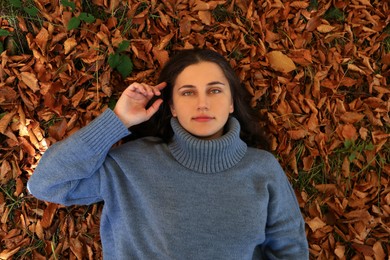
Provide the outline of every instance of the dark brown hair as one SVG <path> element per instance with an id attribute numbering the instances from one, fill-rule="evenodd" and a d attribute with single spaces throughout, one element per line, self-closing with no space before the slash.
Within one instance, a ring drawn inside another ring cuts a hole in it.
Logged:
<path id="1" fill-rule="evenodd" d="M 182 50 L 176 53 L 164 66 L 159 76 L 158 83 L 162 82 L 166 82 L 167 86 L 163 89 L 162 94 L 163 103 L 157 113 L 149 121 L 142 124 L 131 130 L 133 132 L 143 132 L 142 136 L 149 135 L 153 135 L 161 137 L 165 142 L 169 142 L 174 134 L 170 124 L 171 115 L 170 105 L 172 101 L 172 90 L 178 75 L 187 67 L 202 62 L 212 62 L 218 65 L 222 70 L 229 83 L 234 105 L 234 112 L 231 114 L 240 122 L 241 128 L 241 138 L 249 146 L 260 148 L 268 150 L 268 143 L 263 130 L 260 126 L 260 119 L 250 105 L 251 103 L 251 96 L 241 82 L 233 69 L 225 58 L 220 54 L 214 51 L 206 49 L 192 49 L 188 50 Z M 152 133 L 146 133 L 145 130 L 152 130 Z"/>

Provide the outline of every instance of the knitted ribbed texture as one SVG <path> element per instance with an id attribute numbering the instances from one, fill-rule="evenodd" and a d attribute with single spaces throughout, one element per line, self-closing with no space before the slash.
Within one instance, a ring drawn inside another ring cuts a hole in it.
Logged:
<path id="1" fill-rule="evenodd" d="M 171 124 L 175 134 L 172 141 L 169 145 L 172 154 L 179 163 L 185 167 L 197 172 L 204 173 L 217 173 L 229 169 L 238 163 L 244 156 L 247 150 L 247 144 L 240 139 L 240 125 L 236 118 L 231 117 L 228 122 L 228 132 L 219 138 L 210 140 L 205 140 L 197 138 L 183 129 L 176 118 L 171 118 Z"/>
<path id="2" fill-rule="evenodd" d="M 80 132 L 81 139 L 89 145 L 93 149 L 98 152 L 104 152 L 116 142 L 129 134 L 128 130 L 111 109 L 107 109 L 97 118 L 90 123 L 91 127 L 81 129 Z"/>

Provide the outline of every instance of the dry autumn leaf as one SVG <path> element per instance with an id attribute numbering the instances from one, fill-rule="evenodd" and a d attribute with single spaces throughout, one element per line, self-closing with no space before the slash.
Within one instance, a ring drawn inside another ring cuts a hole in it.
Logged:
<path id="1" fill-rule="evenodd" d="M 335 29 L 335 27 L 330 25 L 323 24 L 321 25 L 320 25 L 316 27 L 317 31 L 321 32 L 322 33 L 326 33 L 330 32 Z"/>
<path id="2" fill-rule="evenodd" d="M 22 72 L 20 73 L 21 81 L 24 83 L 34 92 L 38 91 L 39 89 L 38 78 L 37 80 L 36 75 L 30 72 Z"/>
<path id="3" fill-rule="evenodd" d="M 32 259 L 77 258 L 102 259 L 99 231 L 99 224 L 102 205 L 96 204 L 86 207 L 56 208 L 31 197 L 26 190 L 25 184 L 47 147 L 80 129 L 108 107 L 112 107 L 123 89 L 133 81 L 156 82 L 159 70 L 171 54 L 180 49 L 197 47 L 215 49 L 227 58 L 253 97 L 251 101 L 252 107 L 266 119 L 262 124 L 270 136 L 271 150 L 277 157 L 293 184 L 305 219 L 311 259 L 386 259 L 390 246 L 385 242 L 390 232 L 388 220 L 390 213 L 389 168 L 389 78 L 390 54 L 387 16 L 389 12 L 388 1 L 351 0 L 349 4 L 345 1 L 180 1 L 111 1 L 95 0 L 85 5 L 78 5 L 74 11 L 58 2 L 32 1 L 39 11 L 39 22 L 26 15 L 19 15 L 13 20 L 8 19 L 11 8 L 1 8 L 1 29 L 11 32 L 17 44 L 16 53 L 10 54 L 6 43 L 10 38 L 0 37 L 5 50 L 0 56 L 0 180 L 1 250 L 0 257 L 19 258 L 27 252 Z M 123 41 L 130 41 L 132 46 L 124 51 L 134 63 L 133 71 L 125 80 L 111 70 L 107 62 L 107 55 L 116 50 Z M 81 12 L 92 12 L 87 6 L 100 11 L 102 15 L 92 23 L 82 22 L 77 30 L 67 31 L 66 24 Z M 19 203 L 11 201 L 9 194 Z M 6 186 L 8 194 L 3 193 Z"/>
<path id="4" fill-rule="evenodd" d="M 72 51 L 75 46 L 77 46 L 77 42 L 75 38 L 68 38 L 64 43 L 64 54 L 69 54 L 71 50 Z"/>
<path id="5" fill-rule="evenodd" d="M 266 54 L 266 56 L 270 62 L 270 66 L 275 70 L 280 72 L 287 73 L 292 71 L 296 69 L 296 67 L 294 63 L 291 58 L 279 51 L 273 51 Z"/>

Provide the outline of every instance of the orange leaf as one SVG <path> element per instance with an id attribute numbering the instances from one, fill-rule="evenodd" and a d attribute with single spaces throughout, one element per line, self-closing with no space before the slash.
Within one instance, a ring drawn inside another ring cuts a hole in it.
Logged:
<path id="1" fill-rule="evenodd" d="M 293 7 L 301 9 L 304 9 L 308 7 L 309 5 L 310 4 L 306 1 L 295 1 L 291 3 L 290 6 Z"/>
<path id="2" fill-rule="evenodd" d="M 345 140 L 356 140 L 358 137 L 357 131 L 355 127 L 351 124 L 347 124 L 342 126 L 341 127 L 341 132 L 342 138 L 343 136 Z"/>
<path id="3" fill-rule="evenodd" d="M 211 23 L 211 15 L 210 11 L 199 11 L 198 14 L 199 18 L 202 22 L 203 23 L 207 25 L 210 25 Z"/>
<path id="4" fill-rule="evenodd" d="M 321 33 L 327 33 L 335 29 L 336 28 L 330 25 L 323 24 L 321 25 L 320 25 L 316 28 L 318 32 L 319 31 Z"/>
<path id="5" fill-rule="evenodd" d="M 272 68 L 277 71 L 281 72 L 286 73 L 290 72 L 296 69 L 296 67 L 294 63 L 291 58 L 279 51 L 273 51 L 266 54 L 266 56 L 270 63 L 271 68 Z"/>
<path id="6" fill-rule="evenodd" d="M 67 54 L 76 46 L 77 46 L 77 42 L 75 38 L 68 38 L 64 43 L 64 53 Z"/>

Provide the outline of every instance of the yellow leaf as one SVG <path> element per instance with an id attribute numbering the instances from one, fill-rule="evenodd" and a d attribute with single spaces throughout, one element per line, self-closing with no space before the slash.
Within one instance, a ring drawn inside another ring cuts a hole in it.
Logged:
<path id="1" fill-rule="evenodd" d="M 273 51 L 266 54 L 266 56 L 270 63 L 271 68 L 272 68 L 277 71 L 285 73 L 287 73 L 291 71 L 296 69 L 296 67 L 294 63 L 291 58 L 279 51 Z"/>

